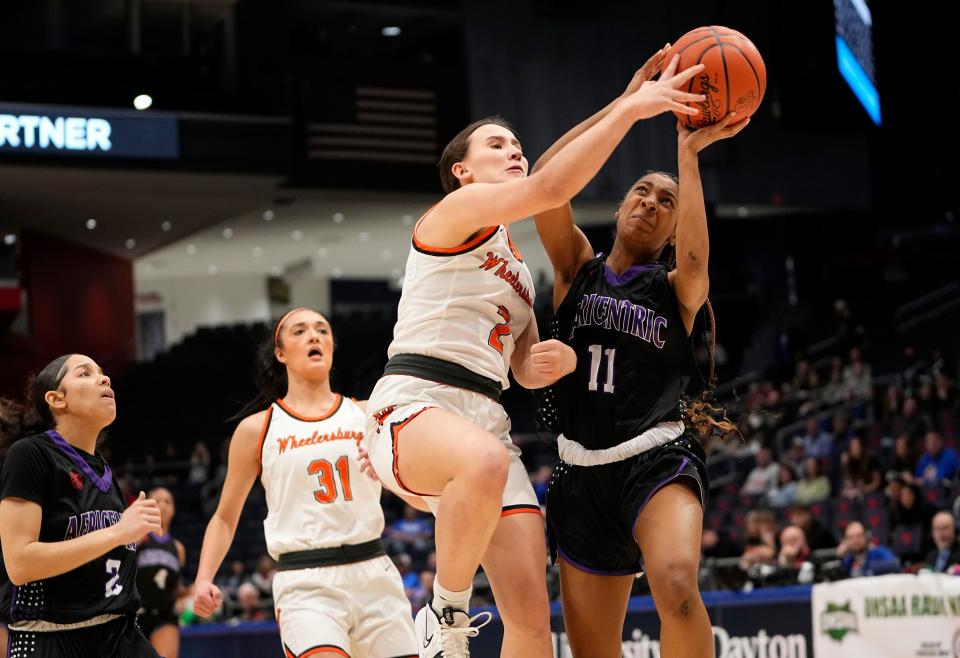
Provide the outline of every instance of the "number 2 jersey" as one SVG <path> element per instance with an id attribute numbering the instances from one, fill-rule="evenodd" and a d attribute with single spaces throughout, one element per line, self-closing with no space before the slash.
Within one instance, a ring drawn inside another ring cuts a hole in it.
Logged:
<path id="1" fill-rule="evenodd" d="M 118 523 L 126 506 L 109 466 L 100 454 L 93 455 L 77 450 L 55 432 L 51 431 L 17 440 L 8 450 L 0 474 L 0 499 L 17 498 L 35 503 L 42 508 L 39 542 L 60 542 L 76 538 Z M 29 622 L 48 622 L 56 624 L 73 624 L 106 614 L 137 613 L 139 598 L 135 584 L 137 557 L 135 545 L 113 547 L 108 553 L 61 575 L 16 586 L 9 582 L 5 565 L 0 574 L 6 584 L 2 614 L 3 620 L 14 628 Z"/>
<path id="2" fill-rule="evenodd" d="M 268 512 L 264 527 L 267 550 L 275 560 L 284 553 L 362 543 L 380 538 L 385 523 L 380 502 L 381 485 L 359 471 L 358 450 L 365 423 L 365 413 L 351 400 L 338 394 L 330 410 L 321 417 L 305 417 L 279 399 L 268 409 L 260 439 L 260 478 L 265 490 Z"/>
<path id="3" fill-rule="evenodd" d="M 551 322 L 551 335 L 573 347 L 577 356 L 577 369 L 538 395 L 538 412 L 545 426 L 591 449 L 607 449 L 632 438 L 659 422 L 680 420 L 679 399 L 687 385 L 693 365 L 692 348 L 666 268 L 658 263 L 632 267 L 619 276 L 606 266 L 605 257 L 601 255 L 583 265 Z"/>
<path id="4" fill-rule="evenodd" d="M 399 354 L 422 355 L 454 363 L 501 385 L 504 390 L 509 386 L 508 374 L 516 337 L 525 331 L 533 315 L 534 291 L 532 278 L 519 250 L 511 240 L 506 227 L 496 226 L 485 229 L 466 243 L 454 248 L 438 248 L 425 245 L 414 235 L 408 258 L 393 340 L 387 351 L 390 359 Z"/>

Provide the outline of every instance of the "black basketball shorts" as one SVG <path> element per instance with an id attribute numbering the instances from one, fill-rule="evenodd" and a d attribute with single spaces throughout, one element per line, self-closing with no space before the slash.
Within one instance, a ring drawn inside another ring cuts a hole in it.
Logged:
<path id="1" fill-rule="evenodd" d="M 9 658 L 159 658 L 158 654 L 137 627 L 134 615 L 127 615 L 105 623 L 79 629 L 55 632 L 9 631 Z"/>
<path id="2" fill-rule="evenodd" d="M 709 484 L 704 452 L 698 440 L 689 432 L 668 443 L 626 460 L 598 466 L 574 466 L 561 461 L 554 469 L 546 497 L 548 537 L 554 562 L 560 557 L 580 570 L 603 575 L 619 575 L 636 574 L 643 570 L 641 553 L 634 536 L 634 529 L 640 513 L 655 493 L 665 486 L 675 482 L 687 486 L 698 496 L 705 508 Z"/>

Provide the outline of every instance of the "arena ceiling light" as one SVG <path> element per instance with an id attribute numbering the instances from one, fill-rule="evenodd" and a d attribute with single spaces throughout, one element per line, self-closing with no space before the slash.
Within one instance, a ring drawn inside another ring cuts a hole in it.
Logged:
<path id="1" fill-rule="evenodd" d="M 153 105 L 153 100 L 151 96 L 146 94 L 139 94 L 134 98 L 133 103 L 134 108 L 141 111 L 149 109 Z"/>
<path id="2" fill-rule="evenodd" d="M 381 33 L 385 37 L 396 37 L 400 35 L 402 31 L 400 27 L 396 26 L 386 26 L 382 28 Z"/>

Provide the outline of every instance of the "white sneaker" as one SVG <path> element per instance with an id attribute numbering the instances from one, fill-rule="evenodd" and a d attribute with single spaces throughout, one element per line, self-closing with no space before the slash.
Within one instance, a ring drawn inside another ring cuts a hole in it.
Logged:
<path id="1" fill-rule="evenodd" d="M 443 609 L 442 616 L 437 614 L 428 602 L 417 614 L 415 620 L 415 630 L 420 658 L 469 658 L 468 638 L 477 636 L 480 628 L 490 622 L 493 615 L 489 612 L 482 612 L 472 617 L 461 610 L 448 607 Z M 470 625 L 480 619 L 484 620 L 475 626 Z"/>

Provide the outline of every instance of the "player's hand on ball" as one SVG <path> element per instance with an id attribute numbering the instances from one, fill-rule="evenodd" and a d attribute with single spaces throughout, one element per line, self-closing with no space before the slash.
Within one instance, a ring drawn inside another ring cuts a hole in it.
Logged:
<path id="1" fill-rule="evenodd" d="M 205 618 L 210 616 L 222 605 L 222 595 L 220 589 L 210 581 L 198 581 L 195 586 L 195 592 L 193 606 L 194 612 L 199 616 Z"/>
<path id="2" fill-rule="evenodd" d="M 371 462 L 369 454 L 362 446 L 358 446 L 359 457 L 358 458 L 360 472 L 364 473 L 374 481 L 379 481 L 379 478 Z"/>
<path id="3" fill-rule="evenodd" d="M 683 125 L 679 120 L 677 124 L 678 136 L 678 152 L 688 151 L 695 154 L 715 142 L 735 136 L 749 124 L 750 119 L 739 119 L 736 112 L 731 112 L 715 124 L 700 128 L 694 131 Z"/>
<path id="4" fill-rule="evenodd" d="M 576 354 L 571 347 L 556 339 L 550 339 L 532 345 L 530 349 L 531 358 L 535 371 L 540 375 L 556 380 L 576 370 Z"/>
<path id="5" fill-rule="evenodd" d="M 621 101 L 634 120 L 649 118 L 668 111 L 691 115 L 697 115 L 700 110 L 684 103 L 699 103 L 705 99 L 705 95 L 686 92 L 681 89 L 690 79 L 704 69 L 704 64 L 697 64 L 677 73 L 679 56 L 674 56 L 663 71 L 658 80 L 644 82 L 637 91 Z"/>
<path id="6" fill-rule="evenodd" d="M 160 512 L 156 500 L 146 498 L 145 493 L 141 491 L 137 500 L 132 503 L 123 513 L 120 520 L 115 526 L 117 537 L 118 545 L 132 544 L 151 532 L 158 534 L 162 533 Z"/>
<path id="7" fill-rule="evenodd" d="M 639 90 L 643 83 L 653 79 L 658 74 L 662 71 L 665 58 L 671 44 L 667 43 L 650 57 L 636 72 L 622 95 L 624 98 Z"/>

